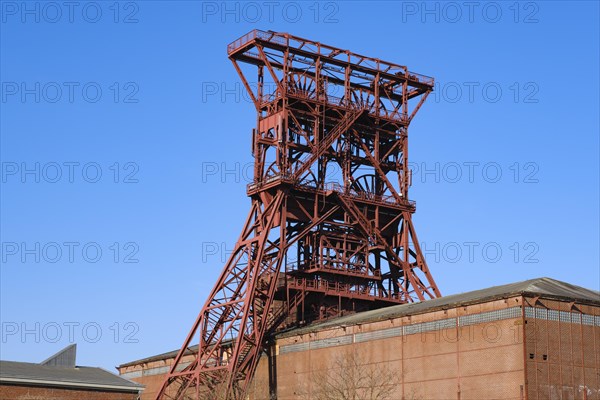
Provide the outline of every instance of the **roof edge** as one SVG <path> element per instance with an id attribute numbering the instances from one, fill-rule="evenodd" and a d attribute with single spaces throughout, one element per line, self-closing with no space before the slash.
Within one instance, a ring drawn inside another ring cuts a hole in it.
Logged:
<path id="1" fill-rule="evenodd" d="M 518 296 L 537 296 L 542 299 L 573 301 L 585 305 L 600 306 L 600 292 L 570 284 L 547 277 L 541 277 L 523 281 L 493 286 L 488 288 L 454 294 L 420 302 L 395 305 L 374 310 L 366 311 L 362 314 L 373 312 L 374 316 L 367 316 L 358 323 L 371 323 L 391 319 L 390 315 L 380 315 L 381 310 L 398 310 L 402 308 L 407 308 L 405 313 L 398 312 L 397 317 L 419 315 L 431 312 L 497 300 L 512 298 Z M 324 321 L 320 321 L 298 328 L 293 328 L 271 336 L 276 339 L 286 338 L 300 334 L 312 333 L 316 331 L 333 328 L 338 320 L 344 326 L 345 320 L 358 314 L 350 314 L 345 316 L 335 317 Z M 542 282 L 557 284 L 565 284 L 573 288 L 582 289 L 592 292 L 598 296 L 598 301 L 583 297 L 571 296 L 564 296 L 535 290 L 532 285 Z M 461 300 L 460 297 L 476 294 L 482 292 L 481 296 Z M 508 290 L 486 295 L 482 293 L 504 288 Z M 424 308 L 410 310 L 409 307 L 422 304 Z M 444 299 L 450 300 L 448 302 L 436 304 Z M 430 307 L 425 306 L 430 302 L 434 302 Z M 351 321 L 348 325 L 352 325 Z"/>
<path id="2" fill-rule="evenodd" d="M 402 316 L 418 315 L 435 311 L 482 303 L 495 300 L 512 298 L 518 296 L 538 296 L 545 299 L 564 300 L 575 301 L 581 304 L 588 305 L 600 306 L 600 292 L 567 283 L 548 277 L 540 277 L 522 281 L 492 286 L 487 288 L 458 293 L 416 303 L 410 303 L 390 306 L 361 313 L 375 313 L 371 318 L 367 316 L 359 323 L 370 323 L 390 319 L 389 315 L 382 316 L 377 314 L 378 311 L 394 309 L 405 307 L 409 309 Z M 597 301 L 582 297 L 572 296 L 564 296 L 548 293 L 537 293 L 532 285 L 542 282 L 565 285 L 575 289 L 583 289 L 599 296 Z M 296 327 L 289 330 L 280 332 L 271 337 L 277 339 L 334 327 L 337 320 L 344 323 L 344 320 L 357 314 L 348 315 L 314 323 L 303 327 Z M 145 363 L 166 360 L 178 353 L 179 349 L 149 357 L 125 363 L 115 367 L 118 369 Z M 430 306 L 412 310 L 409 307 L 419 304 L 424 305 L 430 302 L 435 302 Z M 460 299 L 466 295 L 477 296 L 470 299 Z M 486 295 L 490 291 L 498 291 Z M 445 298 L 449 302 L 442 302 Z M 500 290 L 506 288 L 505 292 Z"/>
<path id="3" fill-rule="evenodd" d="M 116 385 L 100 384 L 77 382 L 69 382 L 52 380 L 48 380 L 28 378 L 20 378 L 0 377 L 0 383 L 17 384 L 31 384 L 41 386 L 66 387 L 72 387 L 92 389 L 102 389 L 116 391 L 124 391 L 138 393 L 145 388 L 145 386 L 131 381 L 136 386 L 124 386 Z"/>

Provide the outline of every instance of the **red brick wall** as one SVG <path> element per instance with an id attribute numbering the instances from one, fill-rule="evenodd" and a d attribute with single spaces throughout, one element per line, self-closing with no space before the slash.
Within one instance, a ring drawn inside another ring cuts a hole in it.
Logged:
<path id="1" fill-rule="evenodd" d="M 2 384 L 0 387 L 0 399 L 3 400 L 136 400 L 139 394 L 129 393 L 107 392 L 87 390 L 76 390 L 61 388 L 49 388 L 43 387 L 21 386 L 8 385 Z"/>
<path id="2" fill-rule="evenodd" d="M 130 380 L 141 384 L 146 386 L 145 387 L 140 399 L 143 400 L 152 400 L 156 399 L 158 392 L 161 388 L 165 378 L 164 374 L 159 375 L 155 375 L 136 378 L 130 378 Z"/>

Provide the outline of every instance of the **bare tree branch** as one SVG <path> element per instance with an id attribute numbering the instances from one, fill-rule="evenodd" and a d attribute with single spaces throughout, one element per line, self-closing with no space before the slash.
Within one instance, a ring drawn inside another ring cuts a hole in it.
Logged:
<path id="1" fill-rule="evenodd" d="M 310 381 L 306 388 L 302 388 L 298 394 L 302 399 L 309 400 L 390 400 L 400 383 L 398 372 L 389 369 L 382 364 L 368 364 L 356 350 L 337 355 L 328 367 L 322 370 L 311 372 Z M 410 400 L 418 398 L 411 395 Z"/>

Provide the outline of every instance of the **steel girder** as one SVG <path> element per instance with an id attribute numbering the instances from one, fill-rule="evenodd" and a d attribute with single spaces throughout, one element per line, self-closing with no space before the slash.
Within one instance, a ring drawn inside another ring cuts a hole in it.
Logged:
<path id="1" fill-rule="evenodd" d="M 254 181 L 246 188 L 253 205 L 230 257 L 169 371 L 157 399 L 241 399 L 245 397 L 267 338 L 283 323 L 301 324 L 333 315 L 439 297 L 440 293 L 423 257 L 412 221 L 415 205 L 408 197 L 411 176 L 408 167 L 408 126 L 433 87 L 433 79 L 410 71 L 405 67 L 282 33 L 253 31 L 228 46 L 229 57 L 253 101 L 257 111 L 257 128 L 253 131 Z M 257 81 L 251 84 L 244 70 L 248 66 L 257 67 Z M 196 353 L 190 351 L 193 344 L 200 344 Z"/>

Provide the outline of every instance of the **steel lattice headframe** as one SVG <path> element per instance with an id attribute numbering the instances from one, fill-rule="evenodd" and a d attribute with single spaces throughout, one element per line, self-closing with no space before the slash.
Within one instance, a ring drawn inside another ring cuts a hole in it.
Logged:
<path id="1" fill-rule="evenodd" d="M 287 34 L 254 30 L 227 46 L 229 57 L 253 101 L 258 114 L 257 128 L 253 131 L 254 181 L 246 189 L 253 204 L 236 246 L 168 373 L 157 399 L 242 399 L 245 395 L 267 338 L 278 329 L 300 325 L 337 315 L 439 297 L 440 293 L 423 258 L 411 219 L 416 205 L 407 198 L 411 177 L 408 165 L 408 126 L 433 88 L 433 78 L 410 72 L 403 66 L 364 56 Z M 242 69 L 257 67 L 257 82 L 251 83 Z M 194 344 L 199 344 L 197 353 L 190 350 Z"/>

